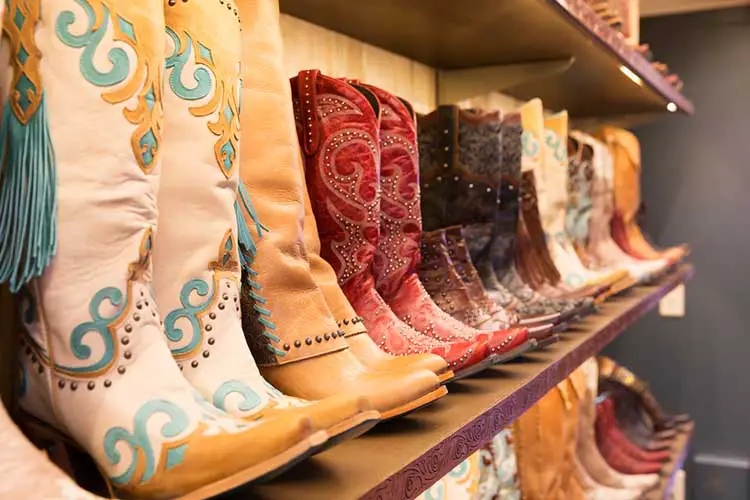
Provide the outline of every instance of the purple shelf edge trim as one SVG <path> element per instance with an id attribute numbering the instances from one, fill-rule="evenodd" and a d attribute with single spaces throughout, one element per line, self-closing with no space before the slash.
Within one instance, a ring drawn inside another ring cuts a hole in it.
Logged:
<path id="1" fill-rule="evenodd" d="M 690 265 L 683 265 L 663 278 L 658 289 L 628 310 L 555 363 L 548 366 L 528 383 L 465 426 L 362 496 L 361 500 L 413 500 L 490 440 L 505 427 L 510 424 L 585 361 L 599 352 L 627 328 L 657 306 L 658 302 L 674 288 L 692 278 L 695 269 Z"/>

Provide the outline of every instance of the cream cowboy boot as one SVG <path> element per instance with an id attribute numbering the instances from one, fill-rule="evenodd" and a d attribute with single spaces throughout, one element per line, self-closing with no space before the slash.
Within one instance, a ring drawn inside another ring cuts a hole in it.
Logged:
<path id="1" fill-rule="evenodd" d="M 238 13 L 215 2 L 167 2 L 163 5 L 165 9 L 168 55 L 166 62 L 165 127 L 162 155 L 164 165 L 159 190 L 159 229 L 154 252 L 154 281 L 156 296 L 163 314 L 167 341 L 184 376 L 216 407 L 241 418 L 255 419 L 275 413 L 308 416 L 316 428 L 337 436 L 353 437 L 373 426 L 378 419 L 378 412 L 366 411 L 370 404 L 363 398 L 343 395 L 332 397 L 313 405 L 278 394 L 261 376 L 251 354 L 242 330 L 240 307 L 240 260 L 238 252 L 238 220 L 235 207 L 238 189 L 240 133 L 239 112 L 240 73 L 240 23 Z M 240 235 L 249 241 L 248 228 L 241 217 Z"/>
<path id="2" fill-rule="evenodd" d="M 22 421 L 39 439 L 60 439 L 77 445 L 93 457 L 116 495 L 143 498 L 203 498 L 228 491 L 281 470 L 325 440 L 325 435 L 310 435 L 310 421 L 297 416 L 254 423 L 237 420 L 216 409 L 183 378 L 162 336 L 159 310 L 151 290 L 152 229 L 157 223 L 157 184 L 159 180 L 163 121 L 164 13 L 161 1 L 46 0 L 41 10 L 39 1 L 11 0 L 3 24 L 3 33 L 13 58 L 13 90 L 5 110 L 3 158 L 41 158 L 57 168 L 57 252 L 42 277 L 31 282 L 22 295 L 22 321 L 26 330 L 20 349 L 22 381 L 20 404 L 26 414 Z M 45 135 L 26 128 L 19 113 L 29 104 L 38 104 L 36 119 L 44 122 Z M 34 173 L 28 164 L 18 162 L 2 167 Z"/>

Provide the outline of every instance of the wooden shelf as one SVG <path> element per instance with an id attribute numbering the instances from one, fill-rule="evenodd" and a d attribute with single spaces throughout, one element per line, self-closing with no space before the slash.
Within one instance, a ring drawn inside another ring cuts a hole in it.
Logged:
<path id="1" fill-rule="evenodd" d="M 432 405 L 403 418 L 381 424 L 362 437 L 345 443 L 304 462 L 271 483 L 253 488 L 253 498 L 279 500 L 284 499 L 328 500 L 373 499 L 403 500 L 413 499 L 487 442 L 503 428 L 511 423 L 588 358 L 596 354 L 629 326 L 655 307 L 664 295 L 693 276 L 693 266 L 682 265 L 651 286 L 637 288 L 602 305 L 599 312 L 581 321 L 557 344 L 512 363 L 492 368 L 470 378 L 449 385 L 449 394 Z"/>
<path id="2" fill-rule="evenodd" d="M 690 442 L 693 436 L 695 424 L 691 423 L 684 433 L 679 434 L 676 438 L 676 443 L 673 449 L 673 455 L 669 465 L 670 474 L 662 479 L 658 487 L 646 496 L 646 500 L 669 500 L 677 473 L 683 468 L 688 455 Z"/>
<path id="3" fill-rule="evenodd" d="M 678 109 L 689 114 L 693 112 L 693 105 L 655 70 L 646 59 L 628 45 L 623 37 L 601 20 L 583 0 L 467 0 L 460 2 L 449 0 L 379 0 L 375 2 L 354 2 L 350 0 L 280 0 L 281 11 L 442 70 L 496 69 L 496 89 L 521 99 L 541 97 L 548 109 L 568 109 L 573 117 L 614 116 L 625 114 L 667 113 L 666 105 L 672 101 Z M 621 66 L 627 67 L 642 81 L 636 84 L 621 71 Z M 443 78 L 438 78 L 438 93 L 455 98 L 455 92 L 439 86 Z M 450 70 L 446 85 L 461 79 L 459 73 Z M 517 68 L 522 77 L 507 77 L 506 67 Z M 536 78 L 528 63 L 538 63 Z M 477 87 L 478 92 L 487 92 L 485 81 Z M 550 66 L 562 69 L 550 72 Z M 564 62 L 572 59 L 567 69 Z"/>

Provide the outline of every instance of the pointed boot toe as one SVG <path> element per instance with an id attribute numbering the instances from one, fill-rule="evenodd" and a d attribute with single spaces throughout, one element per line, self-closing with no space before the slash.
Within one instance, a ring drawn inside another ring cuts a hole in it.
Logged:
<path id="1" fill-rule="evenodd" d="M 268 480 L 276 476 L 310 455 L 328 439 L 324 432 L 313 433 L 310 419 L 291 416 L 283 418 L 270 419 L 239 432 L 217 432 L 209 426 L 200 426 L 178 446 L 168 450 L 158 471 L 151 480 L 134 487 L 127 486 L 117 491 L 140 498 L 178 498 L 182 500 L 197 500 L 232 491 L 254 482 Z"/>
<path id="2" fill-rule="evenodd" d="M 341 394 L 328 397 L 318 401 L 310 402 L 294 398 L 284 397 L 290 404 L 285 408 L 278 408 L 271 405 L 260 414 L 262 418 L 273 418 L 294 415 L 310 420 L 313 429 L 325 431 L 329 438 L 325 446 L 325 450 L 347 439 L 355 438 L 370 429 L 380 421 L 380 413 L 373 409 L 370 402 L 365 396 Z"/>

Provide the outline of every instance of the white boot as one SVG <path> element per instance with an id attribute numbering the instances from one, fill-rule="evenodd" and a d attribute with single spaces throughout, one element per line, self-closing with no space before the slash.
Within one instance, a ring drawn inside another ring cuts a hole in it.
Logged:
<path id="1" fill-rule="evenodd" d="M 46 0 L 39 16 L 40 1 L 10 0 L 4 21 L 5 45 L 16 58 L 13 94 L 38 100 L 43 83 L 47 120 L 57 170 L 58 224 L 57 253 L 41 278 L 32 282 L 22 299 L 25 333 L 21 349 L 23 384 L 20 404 L 29 415 L 24 420 L 32 431 L 48 434 L 63 433 L 92 456 L 117 493 L 145 498 L 205 497 L 227 491 L 279 470 L 324 440 L 325 436 L 310 436 L 310 422 L 296 417 L 249 424 L 215 409 L 182 377 L 163 338 L 159 310 L 151 290 L 152 229 L 157 223 L 157 184 L 159 180 L 163 120 L 164 14 L 162 0 Z M 29 149 L 28 154 L 40 154 L 38 145 L 13 138 L 7 148 Z M 25 74 L 39 92 L 28 93 Z"/>
<path id="2" fill-rule="evenodd" d="M 154 281 L 156 295 L 164 316 L 165 333 L 172 353 L 185 377 L 215 406 L 236 416 L 251 419 L 287 408 L 281 412 L 309 416 L 318 429 L 344 432 L 367 421 L 374 425 L 378 414 L 361 415 L 369 403 L 357 397 L 341 395 L 313 405 L 281 396 L 261 377 L 243 334 L 240 307 L 240 255 L 238 251 L 238 220 L 242 237 L 252 246 L 252 239 L 241 215 L 237 217 L 235 204 L 250 201 L 237 199 L 240 143 L 239 107 L 241 46 L 239 12 L 215 2 L 178 2 L 165 7 L 167 42 L 164 145 L 162 149 L 163 165 L 159 194 L 159 219 L 154 256 Z M 252 289 L 257 308 L 263 305 L 262 290 Z M 270 316 L 266 335 L 274 335 Z"/>

